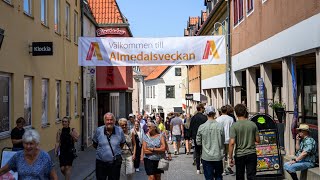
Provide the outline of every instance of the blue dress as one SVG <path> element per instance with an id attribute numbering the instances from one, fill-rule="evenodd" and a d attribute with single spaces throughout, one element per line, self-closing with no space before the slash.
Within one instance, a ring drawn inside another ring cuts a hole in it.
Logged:
<path id="1" fill-rule="evenodd" d="M 18 179 L 21 180 L 49 180 L 50 178 L 50 173 L 53 167 L 53 164 L 49 155 L 47 152 L 40 150 L 39 154 L 37 158 L 32 165 L 30 165 L 26 162 L 24 154 L 24 151 L 20 151 L 15 154 L 9 161 L 8 163 L 9 167 L 9 169 L 15 172 L 18 172 Z"/>

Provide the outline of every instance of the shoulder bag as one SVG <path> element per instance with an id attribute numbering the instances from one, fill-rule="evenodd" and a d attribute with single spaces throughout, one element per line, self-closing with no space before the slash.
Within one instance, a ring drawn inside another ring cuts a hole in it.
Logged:
<path id="1" fill-rule="evenodd" d="M 135 173 L 135 171 L 133 159 L 133 155 L 132 151 L 130 147 L 127 143 L 126 141 L 125 143 L 129 149 L 131 153 L 131 156 L 126 157 L 125 160 L 125 170 L 127 175 Z"/>

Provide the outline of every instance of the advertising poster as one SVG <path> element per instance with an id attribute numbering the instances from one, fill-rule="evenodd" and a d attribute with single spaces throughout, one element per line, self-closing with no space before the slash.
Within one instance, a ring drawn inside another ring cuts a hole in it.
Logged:
<path id="1" fill-rule="evenodd" d="M 268 171 L 279 170 L 280 166 L 280 160 L 278 150 L 276 135 L 276 132 L 272 130 L 268 131 L 261 131 L 259 132 L 260 140 L 260 144 L 256 146 L 257 154 L 257 171 L 259 172 L 264 171 Z"/>

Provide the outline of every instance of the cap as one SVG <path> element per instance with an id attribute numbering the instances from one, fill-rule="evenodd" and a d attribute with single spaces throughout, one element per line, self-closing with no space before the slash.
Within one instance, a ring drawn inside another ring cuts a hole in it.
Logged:
<path id="1" fill-rule="evenodd" d="M 135 115 L 131 113 L 131 115 L 130 113 L 128 117 L 130 118 L 131 117 L 135 117 Z"/>
<path id="2" fill-rule="evenodd" d="M 207 114 L 207 115 L 211 113 L 215 113 L 215 110 L 213 106 L 207 106 L 205 109 L 205 114 Z"/>
<path id="3" fill-rule="evenodd" d="M 306 124 L 300 124 L 299 128 L 297 128 L 297 130 L 301 130 L 310 131 L 309 126 Z"/>

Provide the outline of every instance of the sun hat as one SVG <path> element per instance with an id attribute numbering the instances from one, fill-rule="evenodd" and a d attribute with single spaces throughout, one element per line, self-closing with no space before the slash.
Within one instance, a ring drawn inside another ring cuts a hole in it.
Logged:
<path id="1" fill-rule="evenodd" d="M 300 124 L 299 128 L 297 128 L 297 130 L 301 130 L 310 131 L 309 126 L 306 124 Z"/>
<path id="2" fill-rule="evenodd" d="M 205 109 L 205 114 L 208 114 L 206 115 L 213 113 L 215 113 L 215 110 L 213 106 L 207 106 Z"/>

